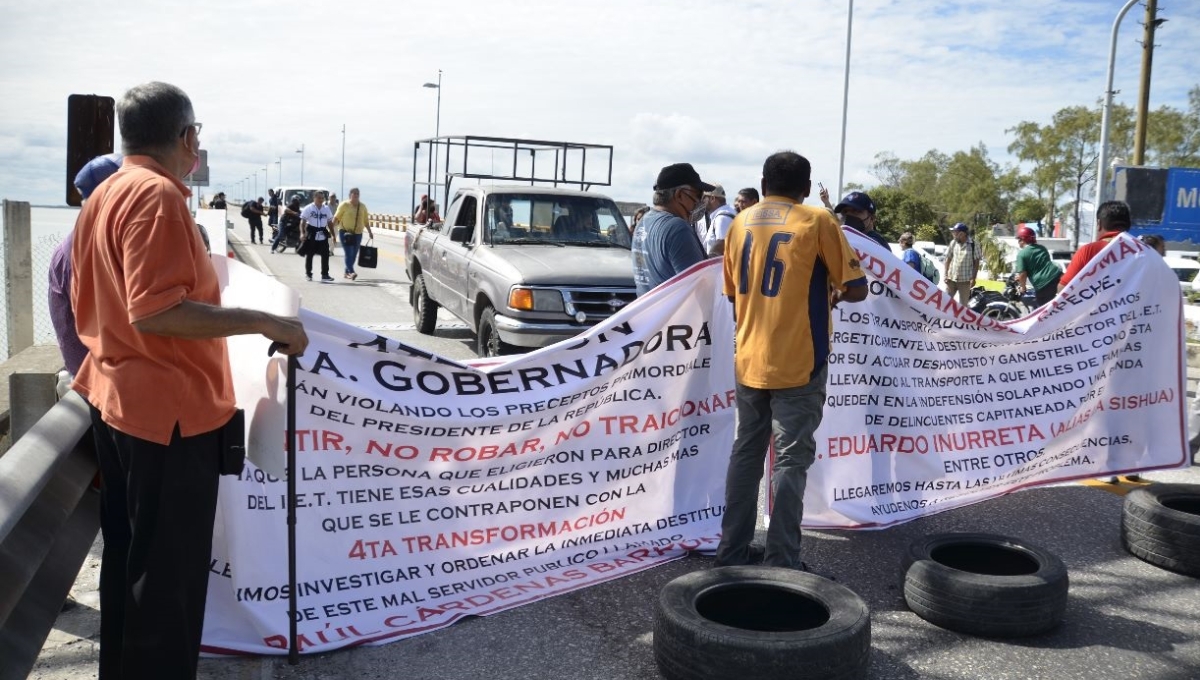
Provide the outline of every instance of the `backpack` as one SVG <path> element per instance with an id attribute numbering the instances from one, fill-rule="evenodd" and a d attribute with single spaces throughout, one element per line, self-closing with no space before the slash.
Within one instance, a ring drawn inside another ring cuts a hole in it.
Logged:
<path id="1" fill-rule="evenodd" d="M 240 213 L 243 218 L 250 218 L 253 214 L 250 208 L 252 201 L 244 202 Z"/>
<path id="2" fill-rule="evenodd" d="M 934 261 L 923 252 L 918 250 L 921 264 L 920 273 L 926 278 L 936 285 L 940 283 L 940 274 Z"/>

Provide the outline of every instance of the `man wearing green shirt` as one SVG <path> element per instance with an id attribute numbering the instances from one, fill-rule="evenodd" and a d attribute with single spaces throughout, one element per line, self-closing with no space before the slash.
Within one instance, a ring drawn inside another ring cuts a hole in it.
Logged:
<path id="1" fill-rule="evenodd" d="M 1017 239 L 1020 247 L 1015 264 L 1018 292 L 1023 294 L 1029 285 L 1035 292 L 1037 306 L 1040 307 L 1051 301 L 1056 295 L 1061 272 L 1058 266 L 1053 263 L 1051 256 L 1045 247 L 1037 244 L 1036 234 L 1031 228 L 1022 226 L 1017 231 Z"/>

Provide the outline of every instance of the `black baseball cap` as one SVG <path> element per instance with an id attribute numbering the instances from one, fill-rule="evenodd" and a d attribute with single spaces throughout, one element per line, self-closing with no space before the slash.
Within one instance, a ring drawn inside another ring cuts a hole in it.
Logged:
<path id="1" fill-rule="evenodd" d="M 676 163 L 665 167 L 660 171 L 653 189 L 661 190 L 684 186 L 696 187 L 705 193 L 714 190 L 714 185 L 704 183 L 692 165 L 688 163 Z"/>

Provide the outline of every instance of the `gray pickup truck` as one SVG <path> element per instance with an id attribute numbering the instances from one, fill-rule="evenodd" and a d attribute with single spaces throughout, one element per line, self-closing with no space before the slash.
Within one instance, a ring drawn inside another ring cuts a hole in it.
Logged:
<path id="1" fill-rule="evenodd" d="M 416 328 L 425 335 L 434 333 L 438 308 L 444 308 L 473 329 L 479 356 L 498 356 L 545 346 L 573 336 L 610 316 L 635 299 L 628 226 L 613 199 L 590 192 L 538 186 L 472 186 L 458 189 L 444 215 L 445 222 L 411 226 L 405 236 L 406 267 L 412 284 L 410 295 Z"/>

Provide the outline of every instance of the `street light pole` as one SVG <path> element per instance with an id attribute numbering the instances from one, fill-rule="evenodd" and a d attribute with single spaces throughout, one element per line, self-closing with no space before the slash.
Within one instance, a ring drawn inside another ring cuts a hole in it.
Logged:
<path id="1" fill-rule="evenodd" d="M 344 200 L 345 197 L 344 188 L 345 157 L 346 127 L 344 123 L 342 129 L 342 148 L 341 171 L 341 182 L 339 192 L 342 196 Z"/>
<path id="2" fill-rule="evenodd" d="M 282 158 L 277 156 L 277 160 L 275 163 L 277 166 L 277 182 L 280 187 L 283 184 L 281 175 L 282 171 Z"/>
<path id="3" fill-rule="evenodd" d="M 268 170 L 269 166 L 264 166 L 263 170 L 264 172 L 264 188 L 269 188 L 269 177 Z"/>
<path id="4" fill-rule="evenodd" d="M 844 74 L 843 114 L 842 118 L 841 141 L 839 157 L 839 169 L 837 194 L 834 200 L 838 201 L 843 194 L 844 161 L 847 131 L 848 100 L 851 51 L 852 22 L 853 10 L 853 0 L 848 0 L 847 36 L 846 41 L 846 53 Z"/>
<path id="5" fill-rule="evenodd" d="M 1112 29 L 1110 51 L 1110 57 L 1108 67 L 1104 102 L 1102 110 L 1101 132 L 1095 192 L 1095 206 L 1094 210 L 1098 213 L 1100 205 L 1103 201 L 1106 167 L 1108 163 L 1108 150 L 1110 115 L 1114 93 L 1113 85 L 1118 33 L 1121 22 L 1128 11 L 1141 0 L 1128 0 L 1116 17 Z M 1074 245 L 1078 247 L 1079 234 L 1077 225 Z"/>
<path id="6" fill-rule="evenodd" d="M 305 147 L 303 143 L 300 148 L 295 152 L 301 154 L 300 184 L 303 185 L 304 183 L 304 161 Z"/>
<path id="7" fill-rule="evenodd" d="M 436 84 L 427 82 L 423 84 L 423 88 L 431 88 L 437 90 L 437 101 L 435 125 L 435 140 L 440 138 L 440 104 L 442 88 L 442 70 L 438 69 L 438 80 Z M 436 143 L 431 147 L 431 151 L 434 155 L 434 167 L 433 178 L 434 186 L 430 188 L 433 195 L 433 202 L 437 204 L 436 197 L 436 187 L 438 184 L 438 170 L 437 145 Z"/>

